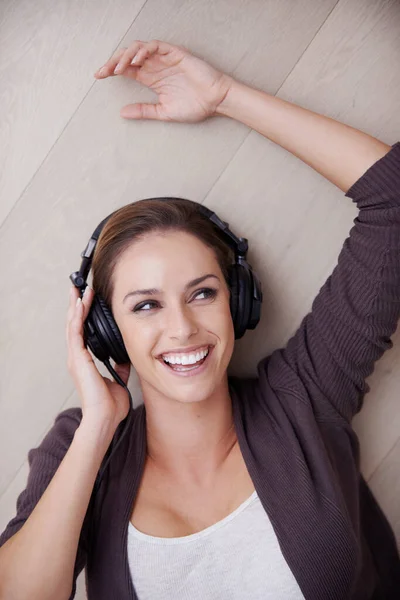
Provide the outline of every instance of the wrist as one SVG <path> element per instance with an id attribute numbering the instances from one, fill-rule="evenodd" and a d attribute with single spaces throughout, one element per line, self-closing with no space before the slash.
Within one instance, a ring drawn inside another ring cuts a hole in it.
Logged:
<path id="1" fill-rule="evenodd" d="M 234 109 L 238 104 L 238 98 L 242 89 L 246 86 L 240 82 L 229 76 L 227 76 L 227 91 L 223 99 L 218 106 L 215 112 L 216 115 L 220 115 L 229 117 L 234 118 Z"/>
<path id="2" fill-rule="evenodd" d="M 112 424 L 109 421 L 93 420 L 83 417 L 77 431 L 80 438 L 83 438 L 97 446 L 101 446 L 107 449 L 111 442 L 117 428 Z"/>

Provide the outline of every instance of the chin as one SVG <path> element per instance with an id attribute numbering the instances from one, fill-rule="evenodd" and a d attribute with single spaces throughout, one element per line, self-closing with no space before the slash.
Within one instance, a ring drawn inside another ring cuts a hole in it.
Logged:
<path id="1" fill-rule="evenodd" d="M 185 404 L 190 404 L 202 402 L 217 394 L 220 389 L 222 388 L 227 377 L 227 373 L 226 370 L 220 379 L 215 378 L 211 381 L 204 381 L 199 383 L 193 378 L 184 379 L 183 382 L 179 381 L 174 385 L 172 385 L 165 390 L 165 395 L 175 401 Z"/>
<path id="2" fill-rule="evenodd" d="M 211 352 L 209 358 L 211 359 L 207 366 L 205 363 L 201 372 L 190 376 L 182 376 L 175 373 L 173 371 L 169 372 L 169 367 L 163 365 L 160 360 L 156 368 L 155 372 L 149 373 L 147 377 L 139 377 L 141 384 L 143 390 L 148 390 L 149 396 L 162 397 L 185 404 L 189 404 L 201 402 L 206 400 L 217 393 L 220 389 L 225 388 L 227 379 L 227 368 L 218 359 L 217 355 Z M 230 355 L 224 357 L 223 362 L 229 363 L 231 352 Z"/>

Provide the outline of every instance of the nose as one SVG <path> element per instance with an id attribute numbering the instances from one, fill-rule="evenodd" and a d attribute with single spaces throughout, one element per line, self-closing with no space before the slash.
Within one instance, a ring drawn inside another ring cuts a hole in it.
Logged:
<path id="1" fill-rule="evenodd" d="M 187 305 L 182 306 L 178 306 L 168 308 L 167 323 L 166 324 L 168 335 L 171 339 L 179 340 L 183 342 L 198 332 L 198 325 L 193 314 L 193 313 Z"/>

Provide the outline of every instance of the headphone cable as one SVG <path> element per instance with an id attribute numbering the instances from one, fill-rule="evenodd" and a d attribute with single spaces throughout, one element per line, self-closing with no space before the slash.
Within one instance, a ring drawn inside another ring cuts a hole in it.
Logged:
<path id="1" fill-rule="evenodd" d="M 115 433 L 113 439 L 110 445 L 111 452 L 106 460 L 104 465 L 99 472 L 94 487 L 94 495 L 96 494 L 99 488 L 102 479 L 112 457 L 114 453 L 117 449 L 124 438 L 128 430 L 133 417 L 133 403 L 131 394 L 127 386 L 116 372 L 111 365 L 109 360 L 103 360 L 104 364 L 110 373 L 114 378 L 121 386 L 125 388 L 129 396 L 130 404 L 130 409 L 128 414 L 125 418 L 119 425 L 117 429 L 121 426 L 122 423 L 125 423 L 122 435 L 114 447 L 115 439 Z"/>
<path id="2" fill-rule="evenodd" d="M 124 438 L 132 420 L 134 411 L 132 397 L 130 392 L 127 386 L 115 371 L 108 360 L 104 360 L 104 364 L 110 373 L 120 385 L 126 389 L 128 393 L 130 402 L 130 409 L 128 415 L 118 426 L 108 450 L 104 458 L 105 462 L 104 466 L 100 469 L 96 479 L 89 504 L 94 507 L 95 498 L 97 494 L 102 479 L 113 455 Z M 93 544 L 94 536 L 94 514 L 92 514 L 89 525 L 89 538 Z M 114 447 L 114 445 L 118 428 L 125 422 L 122 435 Z M 108 452 L 109 454 L 107 459 Z"/>

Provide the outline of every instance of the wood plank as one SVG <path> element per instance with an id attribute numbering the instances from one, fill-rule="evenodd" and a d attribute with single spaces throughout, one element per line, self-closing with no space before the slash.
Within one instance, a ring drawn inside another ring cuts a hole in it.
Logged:
<path id="1" fill-rule="evenodd" d="M 78 0 L 58 0 L 56 8 L 52 0 L 37 0 L 33 3 L 28 0 L 3 0 L 0 7 L 0 87 L 1 91 L 0 144 L 0 225 L 5 219 L 40 166 L 79 105 L 93 84 L 93 72 L 109 57 L 144 4 L 146 0 L 98 0 L 95 4 Z"/>

